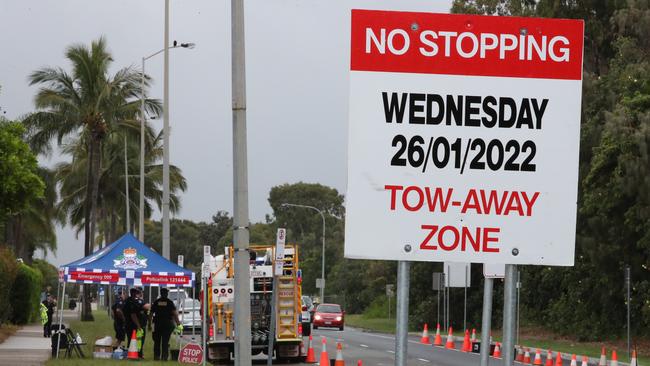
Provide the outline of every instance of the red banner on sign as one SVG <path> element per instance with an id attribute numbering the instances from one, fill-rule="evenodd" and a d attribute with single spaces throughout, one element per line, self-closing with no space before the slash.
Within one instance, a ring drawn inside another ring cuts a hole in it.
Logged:
<path id="1" fill-rule="evenodd" d="M 70 278 L 73 280 L 82 281 L 105 282 L 117 283 L 119 279 L 119 273 L 99 273 L 93 272 L 75 271 L 70 272 Z"/>
<path id="2" fill-rule="evenodd" d="M 493 16 L 461 15 L 407 12 L 352 10 L 351 39 L 351 71 L 370 71 L 439 74 L 535 78 L 581 80 L 582 70 L 584 21 L 580 20 L 551 19 Z"/>
<path id="3" fill-rule="evenodd" d="M 189 276 L 185 276 L 183 275 L 179 276 L 175 275 L 149 275 L 143 274 L 141 277 L 141 282 L 144 284 L 189 284 Z"/>

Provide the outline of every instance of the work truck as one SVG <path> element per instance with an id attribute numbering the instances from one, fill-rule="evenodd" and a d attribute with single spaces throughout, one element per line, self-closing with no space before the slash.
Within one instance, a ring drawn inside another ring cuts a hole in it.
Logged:
<path id="1" fill-rule="evenodd" d="M 284 248 L 284 260 L 282 266 L 282 273 L 277 276 L 277 288 L 274 288 L 273 273 L 275 257 L 275 245 L 251 245 L 249 266 L 250 270 L 251 333 L 252 355 L 267 354 L 270 340 L 271 319 L 273 292 L 277 290 L 275 306 L 275 322 L 274 353 L 277 360 L 302 361 L 304 357 L 301 299 L 301 271 L 299 267 L 298 246 L 294 244 L 287 244 Z M 210 271 L 208 285 L 211 290 L 208 294 L 209 313 L 208 335 L 207 345 L 209 361 L 217 363 L 229 361 L 234 354 L 234 320 L 238 310 L 234 305 L 234 247 L 226 247 L 223 254 L 209 257 L 208 266 Z"/>

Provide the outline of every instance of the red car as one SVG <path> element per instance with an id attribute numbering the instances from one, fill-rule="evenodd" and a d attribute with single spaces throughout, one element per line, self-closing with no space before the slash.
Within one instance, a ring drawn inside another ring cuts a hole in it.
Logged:
<path id="1" fill-rule="evenodd" d="M 317 329 L 319 327 L 335 327 L 340 329 L 338 330 L 344 330 L 344 317 L 345 313 L 338 304 L 319 304 L 314 312 L 314 316 L 312 321 L 313 329 Z"/>

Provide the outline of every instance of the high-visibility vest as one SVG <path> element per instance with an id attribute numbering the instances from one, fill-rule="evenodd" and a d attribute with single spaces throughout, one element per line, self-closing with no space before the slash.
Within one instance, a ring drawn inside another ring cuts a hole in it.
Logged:
<path id="1" fill-rule="evenodd" d="M 40 315 L 42 324 L 44 325 L 48 322 L 48 318 L 47 307 L 42 303 L 40 303 Z"/>

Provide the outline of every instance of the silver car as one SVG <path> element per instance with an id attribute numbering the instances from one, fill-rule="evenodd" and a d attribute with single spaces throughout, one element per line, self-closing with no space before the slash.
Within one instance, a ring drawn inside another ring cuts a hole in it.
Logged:
<path id="1" fill-rule="evenodd" d="M 190 298 L 185 298 L 180 304 L 177 308 L 180 320 L 182 324 L 184 329 L 192 329 L 190 328 L 200 329 L 202 324 L 200 311 L 201 307 L 200 303 L 198 300 Z"/>

